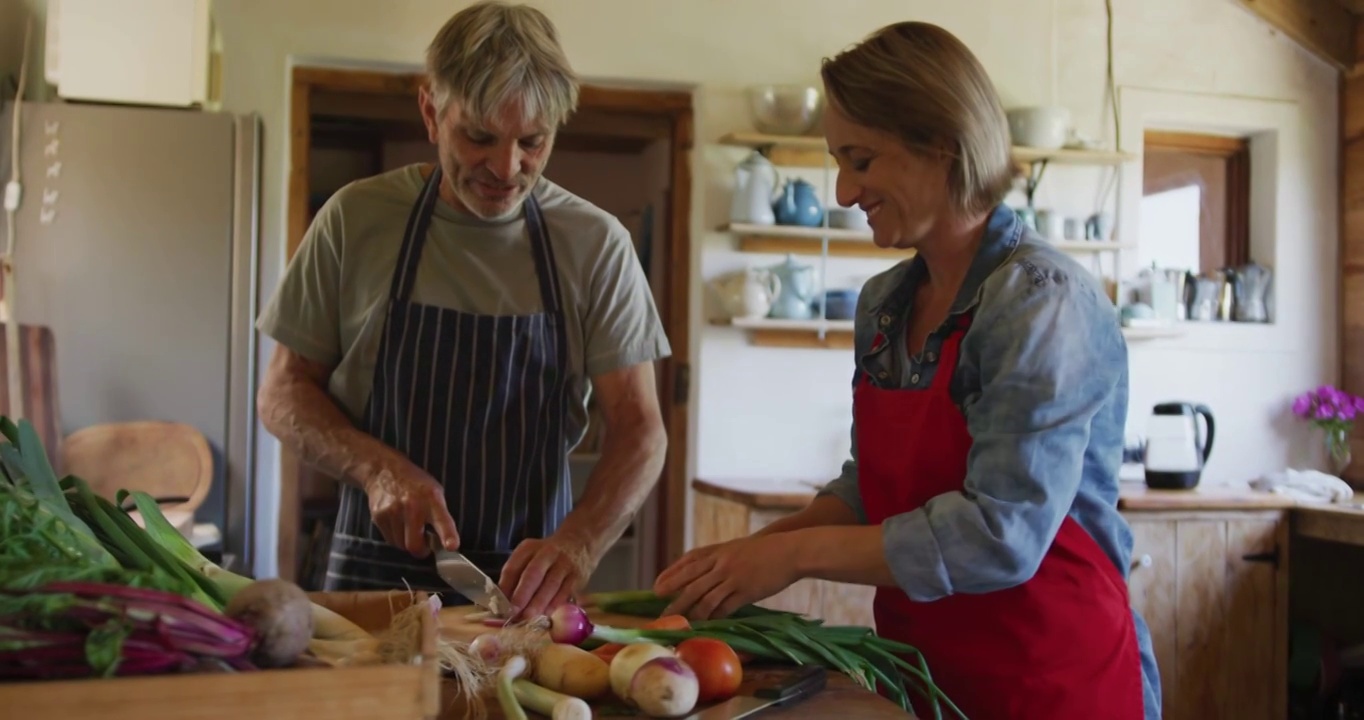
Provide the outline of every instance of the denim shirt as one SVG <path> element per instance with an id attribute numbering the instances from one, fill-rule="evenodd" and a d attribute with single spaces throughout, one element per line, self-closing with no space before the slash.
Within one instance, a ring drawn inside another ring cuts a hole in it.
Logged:
<path id="1" fill-rule="evenodd" d="M 1116 507 L 1128 398 L 1128 357 L 1116 310 L 1093 273 L 1050 245 L 1001 204 L 990 215 L 981 244 L 945 322 L 933 331 L 919 357 L 909 357 L 905 337 L 915 290 L 926 272 L 921 258 L 910 259 L 869 279 L 860 293 L 855 321 L 856 383 L 865 377 L 880 388 L 927 389 L 938 372 L 953 372 L 937 363 L 942 345 L 963 314 L 972 314 L 948 392 L 965 417 L 972 440 L 963 491 L 939 495 L 918 509 L 887 518 L 882 524 L 886 559 L 900 589 L 915 601 L 930 601 L 956 593 L 984 593 L 1017 586 L 1033 576 L 1067 515 L 1090 534 L 1126 580 L 1132 551 L 1132 532 Z M 851 459 L 844 463 L 842 473 L 820 493 L 839 497 L 867 522 L 858 487 L 856 429 L 854 421 Z M 1147 717 L 1159 717 L 1159 686 L 1147 626 L 1134 611 L 1146 682 Z M 884 332 L 887 342 L 872 350 L 877 332 Z"/>

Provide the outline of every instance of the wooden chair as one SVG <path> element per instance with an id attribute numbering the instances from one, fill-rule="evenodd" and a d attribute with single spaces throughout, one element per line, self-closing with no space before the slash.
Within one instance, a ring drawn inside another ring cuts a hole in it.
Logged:
<path id="1" fill-rule="evenodd" d="M 73 432 L 64 439 L 60 453 L 59 472 L 76 476 L 87 482 L 95 493 L 114 501 L 120 489 L 143 491 L 157 499 L 163 515 L 188 538 L 193 530 L 195 510 L 204 502 L 214 477 L 214 462 L 206 437 L 197 429 L 187 424 L 161 421 L 136 421 L 99 424 Z M 133 519 L 142 525 L 140 513 L 132 512 Z"/>

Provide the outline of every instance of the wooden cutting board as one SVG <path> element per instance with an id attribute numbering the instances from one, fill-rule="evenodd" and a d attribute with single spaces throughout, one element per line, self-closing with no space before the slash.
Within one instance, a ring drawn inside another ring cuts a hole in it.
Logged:
<path id="1" fill-rule="evenodd" d="M 915 716 L 902 710 L 892 702 L 862 688 L 846 675 L 830 671 L 825 689 L 811 698 L 789 707 L 761 711 L 754 719 L 798 718 L 816 720 L 823 718 L 847 720 L 852 718 L 874 720 L 885 718 L 912 720 Z M 480 611 L 473 607 L 452 607 L 441 610 L 441 631 L 444 636 L 467 642 L 493 629 L 467 617 Z M 756 687 L 773 684 L 795 671 L 784 667 L 746 667 L 740 694 L 751 694 Z M 648 622 L 647 618 L 613 614 L 590 610 L 589 618 L 596 624 L 625 628 L 639 627 Z M 594 718 L 646 718 L 644 714 L 620 715 L 616 708 L 594 708 Z M 462 703 L 442 703 L 446 708 L 441 720 L 453 720 L 464 717 Z M 493 699 L 487 706 L 489 720 L 506 720 Z M 527 713 L 532 720 L 543 717 L 533 713 Z"/>

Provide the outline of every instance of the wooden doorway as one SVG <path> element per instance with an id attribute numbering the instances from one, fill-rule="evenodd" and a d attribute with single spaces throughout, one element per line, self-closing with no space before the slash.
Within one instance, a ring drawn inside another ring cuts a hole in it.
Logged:
<path id="1" fill-rule="evenodd" d="M 587 84 L 580 89 L 579 110 L 560 133 L 555 152 L 638 154 L 653 148 L 665 159 L 667 176 L 657 212 L 658 250 L 646 266 L 673 355 L 657 364 L 659 398 L 669 441 L 667 458 L 658 486 L 640 513 L 638 542 L 647 549 L 637 568 L 647 588 L 656 572 L 684 552 L 686 505 L 686 461 L 688 454 L 690 232 L 693 130 L 692 96 L 689 92 L 608 87 Z M 293 69 L 290 117 L 290 162 L 287 211 L 287 258 L 292 259 L 328 189 L 314 185 L 320 147 L 348 147 L 347 161 L 358 178 L 382 170 L 386 143 L 420 144 L 426 140 L 417 105 L 417 93 L 423 82 L 422 74 L 334 68 L 298 67 Z M 310 519 L 324 517 L 334 509 L 334 482 L 313 476 L 288 450 L 282 452 L 279 563 L 279 576 L 299 582 Z M 545 175 L 552 178 L 555 162 L 552 156 Z"/>

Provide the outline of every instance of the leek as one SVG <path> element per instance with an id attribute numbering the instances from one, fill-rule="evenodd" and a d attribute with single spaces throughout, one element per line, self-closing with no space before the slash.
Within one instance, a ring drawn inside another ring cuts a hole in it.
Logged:
<path id="1" fill-rule="evenodd" d="M 206 558 L 167 521 L 153 498 L 145 492 L 137 491 L 132 492 L 120 491 L 118 497 L 121 504 L 125 495 L 132 497 L 145 523 L 147 536 L 171 556 L 194 572 L 216 586 L 227 602 L 242 589 L 251 584 L 255 580 L 228 571 Z M 373 641 L 373 636 L 343 616 L 312 602 L 314 638 L 320 640 L 341 640 L 359 642 Z"/>

